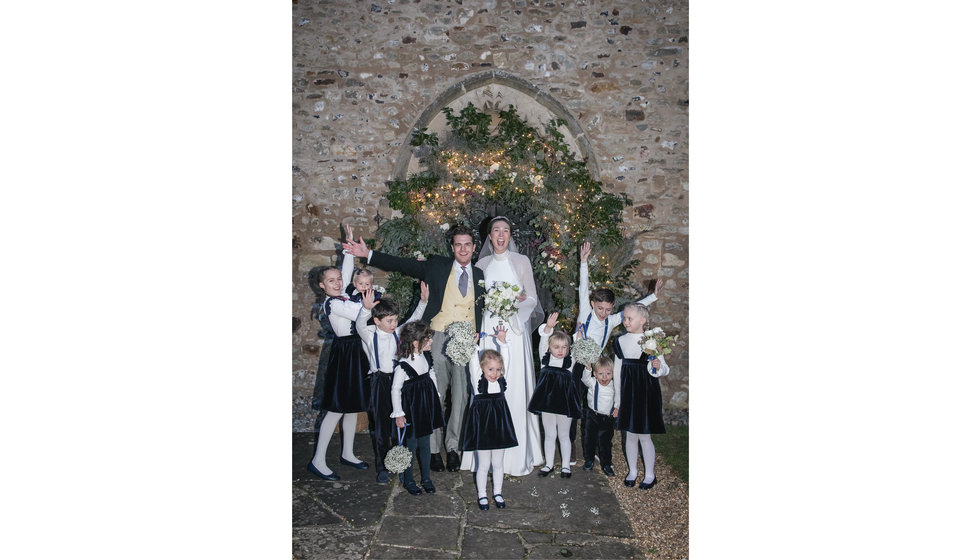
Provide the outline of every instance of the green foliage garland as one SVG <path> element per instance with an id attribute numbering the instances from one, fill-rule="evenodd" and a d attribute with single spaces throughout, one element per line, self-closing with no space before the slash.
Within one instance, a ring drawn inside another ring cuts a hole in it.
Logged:
<path id="1" fill-rule="evenodd" d="M 380 225 L 378 249 L 393 254 L 416 258 L 427 254 L 452 255 L 444 232 L 459 223 L 473 230 L 478 245 L 484 237 L 487 220 L 501 214 L 513 221 L 512 236 L 520 251 L 531 258 L 539 296 L 546 312 L 557 310 L 566 329 L 574 324 L 573 310 L 577 307 L 578 249 L 585 240 L 594 244 L 590 258 L 590 288 L 609 287 L 619 295 L 634 298 L 638 293 L 628 280 L 637 262 L 632 257 L 635 239 L 623 237 L 621 227 L 623 209 L 633 203 L 626 195 L 605 193 L 601 183 L 591 177 L 584 161 L 574 156 L 558 129 L 567 123 L 554 119 L 541 131 L 525 122 L 512 106 L 494 115 L 480 111 L 470 103 L 457 114 L 450 108 L 443 108 L 450 130 L 443 140 L 423 129 L 415 132 L 412 142 L 422 170 L 406 179 L 387 182 L 389 207 L 404 214 Z M 413 299 L 410 278 L 394 275 L 389 281 L 389 293 L 407 316 Z"/>

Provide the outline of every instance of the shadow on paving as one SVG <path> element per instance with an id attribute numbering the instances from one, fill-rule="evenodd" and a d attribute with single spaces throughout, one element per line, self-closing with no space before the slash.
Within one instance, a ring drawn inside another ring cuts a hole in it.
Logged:
<path id="1" fill-rule="evenodd" d="M 503 490 L 507 508 L 483 511 L 478 509 L 474 477 L 470 471 L 431 473 L 437 493 L 411 496 L 396 482 L 377 484 L 369 435 L 361 432 L 355 436 L 355 455 L 371 465 L 366 471 L 340 465 L 341 434 L 333 435 L 326 463 L 342 478 L 338 481 L 327 481 L 313 475 L 306 467 L 314 451 L 316 433 L 293 433 L 293 557 L 302 559 L 335 558 L 470 558 L 644 558 L 643 552 L 629 541 L 634 535 L 628 520 L 600 471 L 583 472 L 579 463 L 570 479 L 561 479 L 556 472 L 546 478 L 533 475 L 505 478 Z"/>

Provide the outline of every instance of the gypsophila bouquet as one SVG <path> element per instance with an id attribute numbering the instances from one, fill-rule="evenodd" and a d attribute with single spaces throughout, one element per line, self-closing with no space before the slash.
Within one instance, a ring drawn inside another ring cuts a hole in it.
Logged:
<path id="1" fill-rule="evenodd" d="M 592 339 L 587 337 L 575 341 L 572 346 L 571 355 L 574 361 L 581 364 L 590 365 L 595 363 L 598 359 L 601 353 L 601 347 Z"/>
<path id="2" fill-rule="evenodd" d="M 411 465 L 412 453 L 408 450 L 406 446 L 399 444 L 388 451 L 384 460 L 384 466 L 389 472 L 397 474 L 403 472 Z"/>
<path id="3" fill-rule="evenodd" d="M 484 296 L 484 302 L 485 308 L 504 320 L 507 321 L 517 313 L 517 299 L 521 293 L 520 287 L 501 281 L 496 281 L 491 283 L 490 287 L 486 289 Z M 480 279 L 479 284 L 485 287 L 485 282 Z"/>
<path id="4" fill-rule="evenodd" d="M 671 353 L 671 347 L 676 344 L 677 335 L 671 336 L 667 336 L 661 327 L 655 327 L 655 328 L 644 331 L 642 336 L 638 342 L 641 345 L 643 352 L 653 359 L 660 355 L 665 355 Z"/>
<path id="5" fill-rule="evenodd" d="M 474 325 L 467 321 L 457 321 L 449 324 L 444 331 L 449 338 L 446 348 L 446 354 L 454 364 L 464 366 L 468 364 L 474 353 L 476 348 L 474 337 L 476 333 Z"/>

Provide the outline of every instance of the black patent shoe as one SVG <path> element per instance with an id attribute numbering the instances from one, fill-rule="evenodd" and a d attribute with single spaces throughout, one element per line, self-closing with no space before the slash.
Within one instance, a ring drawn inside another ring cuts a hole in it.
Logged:
<path id="1" fill-rule="evenodd" d="M 639 486 L 640 489 L 646 490 L 651 488 L 655 485 L 656 485 L 658 481 L 656 477 L 655 477 L 653 481 L 650 483 L 640 482 L 638 486 Z"/>
<path id="2" fill-rule="evenodd" d="M 489 510 L 489 501 L 487 497 L 482 497 L 478 499 L 478 503 L 479 509 L 485 511 Z"/>
<path id="3" fill-rule="evenodd" d="M 331 481 L 336 481 L 341 479 L 336 473 L 331 473 L 330 475 L 326 475 L 321 472 L 310 462 L 307 468 L 310 472 L 323 479 Z"/>
<path id="4" fill-rule="evenodd" d="M 567 478 L 571 478 L 571 472 L 569 468 L 566 472 L 566 470 L 564 469 L 563 468 L 560 474 L 560 477 L 564 479 Z"/>
<path id="5" fill-rule="evenodd" d="M 441 455 L 438 453 L 432 453 L 430 461 L 430 470 L 434 472 L 445 472 L 445 467 Z"/>
<path id="6" fill-rule="evenodd" d="M 450 472 L 455 472 L 459 471 L 461 464 L 459 454 L 455 451 L 449 451 L 447 453 L 446 470 Z"/>
<path id="7" fill-rule="evenodd" d="M 404 485 L 405 490 L 409 492 L 412 495 L 416 496 L 421 494 L 422 490 L 414 481 L 410 481 Z"/>
<path id="8" fill-rule="evenodd" d="M 421 481 L 421 485 L 426 492 L 431 494 L 436 492 L 436 489 L 433 484 L 431 480 L 427 479 Z"/>
<path id="9" fill-rule="evenodd" d="M 503 497 L 499 494 L 495 494 L 493 497 L 495 504 L 497 508 L 502 509 L 506 507 L 506 505 Z"/>
<path id="10" fill-rule="evenodd" d="M 627 479 L 624 479 L 624 485 L 627 487 L 634 487 L 636 484 L 636 479 L 631 480 Z"/>
<path id="11" fill-rule="evenodd" d="M 537 474 L 542 477 L 546 477 L 551 473 L 553 469 L 549 467 L 542 467 Z"/>

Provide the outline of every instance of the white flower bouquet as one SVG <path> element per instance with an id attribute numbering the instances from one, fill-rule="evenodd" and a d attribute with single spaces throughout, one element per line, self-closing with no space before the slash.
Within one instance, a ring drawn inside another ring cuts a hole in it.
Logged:
<path id="1" fill-rule="evenodd" d="M 517 312 L 517 305 L 521 290 L 519 286 L 510 284 L 502 281 L 494 281 L 486 291 L 483 297 L 485 308 L 505 321 L 509 321 Z M 485 282 L 481 279 L 480 285 L 485 287 Z"/>
<path id="2" fill-rule="evenodd" d="M 476 348 L 474 337 L 476 333 L 474 325 L 467 321 L 457 321 L 449 324 L 444 331 L 449 338 L 446 349 L 446 354 L 454 364 L 464 366 L 468 364 L 474 353 Z"/>
<path id="3" fill-rule="evenodd" d="M 592 339 L 587 337 L 575 341 L 572 346 L 571 355 L 575 362 L 589 366 L 595 363 L 598 359 L 601 353 L 601 347 Z"/>
<path id="4" fill-rule="evenodd" d="M 644 331 L 643 335 L 637 343 L 641 345 L 643 352 L 649 356 L 651 360 L 660 355 L 665 355 L 671 353 L 671 347 L 676 345 L 677 335 L 671 336 L 667 336 L 661 327 L 655 327 L 655 328 Z"/>
<path id="5" fill-rule="evenodd" d="M 389 472 L 397 474 L 403 472 L 411 465 L 412 453 L 408 450 L 406 446 L 399 444 L 388 451 L 384 460 L 384 466 Z"/>

